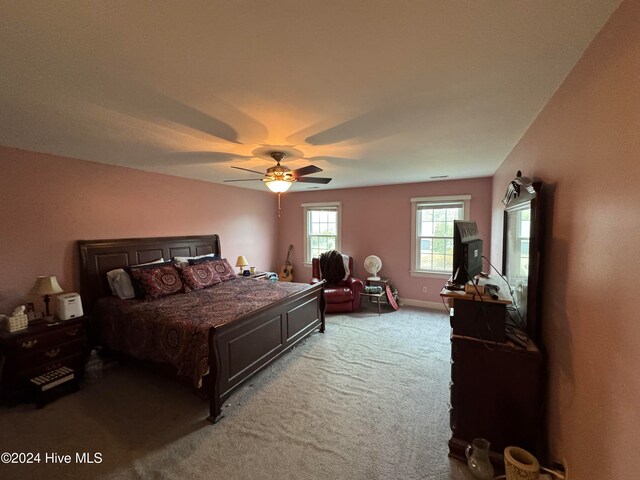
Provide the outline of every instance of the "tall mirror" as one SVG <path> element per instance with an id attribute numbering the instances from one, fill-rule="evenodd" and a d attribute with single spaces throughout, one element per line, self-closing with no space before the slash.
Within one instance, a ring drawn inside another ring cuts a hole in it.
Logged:
<path id="1" fill-rule="evenodd" d="M 503 234 L 502 272 L 507 281 L 512 293 L 513 307 L 509 315 L 512 321 L 522 327 L 529 338 L 538 344 L 541 338 L 539 314 L 541 266 L 540 212 L 540 191 L 542 184 L 526 177 L 522 177 L 519 170 L 515 179 L 509 183 L 503 202 L 505 204 Z"/>

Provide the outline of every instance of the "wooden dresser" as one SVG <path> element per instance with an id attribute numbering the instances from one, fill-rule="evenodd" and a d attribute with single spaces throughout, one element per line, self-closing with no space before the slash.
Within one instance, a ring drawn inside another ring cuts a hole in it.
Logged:
<path id="1" fill-rule="evenodd" d="M 465 449 L 476 438 L 485 438 L 491 442 L 492 461 L 499 467 L 503 465 L 501 454 L 506 446 L 516 445 L 527 450 L 540 458 L 545 454 L 542 441 L 544 436 L 544 376 L 545 368 L 543 355 L 532 340 L 528 340 L 525 346 L 518 346 L 505 337 L 506 304 L 512 303 L 503 291 L 499 292 L 499 299 L 443 289 L 440 295 L 452 302 L 450 321 L 452 326 L 451 345 L 450 423 L 452 434 L 449 444 L 449 456 L 466 462 Z"/>
<path id="2" fill-rule="evenodd" d="M 85 337 L 86 331 L 87 317 L 84 316 L 50 325 L 43 321 L 31 322 L 28 329 L 13 333 L 0 332 L 0 398 L 5 401 L 15 402 L 26 399 L 31 387 L 30 379 L 42 374 L 61 367 L 69 367 L 75 370 L 77 378 L 82 375 L 84 363 L 87 353 Z"/>
<path id="3" fill-rule="evenodd" d="M 452 334 L 451 341 L 450 425 L 452 433 L 449 443 L 450 456 L 466 462 L 465 448 L 475 438 L 481 437 L 491 441 L 491 451 L 501 455 L 506 446 L 515 445 L 521 447 L 538 456 L 545 454 L 541 446 L 543 430 L 543 377 L 544 367 L 542 354 L 530 340 L 526 349 L 517 347 L 510 343 L 501 344 Z"/>

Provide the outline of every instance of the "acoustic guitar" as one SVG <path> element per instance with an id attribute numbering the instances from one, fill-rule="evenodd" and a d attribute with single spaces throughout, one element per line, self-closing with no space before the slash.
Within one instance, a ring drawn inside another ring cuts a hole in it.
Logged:
<path id="1" fill-rule="evenodd" d="M 293 267 L 289 260 L 291 251 L 294 245 L 290 244 L 288 250 L 287 257 L 285 262 L 282 266 L 279 273 L 279 281 L 288 282 L 293 281 Z"/>

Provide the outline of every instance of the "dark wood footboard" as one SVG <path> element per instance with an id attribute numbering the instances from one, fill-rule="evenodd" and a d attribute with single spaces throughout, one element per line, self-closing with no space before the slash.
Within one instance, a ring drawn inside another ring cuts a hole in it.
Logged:
<path id="1" fill-rule="evenodd" d="M 280 302 L 216 328 L 212 328 L 209 333 L 209 356 L 210 370 L 207 378 L 209 386 L 210 408 L 209 420 L 214 423 L 220 420 L 222 404 L 239 385 L 273 362 L 281 355 L 302 340 L 317 328 L 324 334 L 325 328 L 325 308 L 323 292 L 323 283 L 319 283 Z"/>

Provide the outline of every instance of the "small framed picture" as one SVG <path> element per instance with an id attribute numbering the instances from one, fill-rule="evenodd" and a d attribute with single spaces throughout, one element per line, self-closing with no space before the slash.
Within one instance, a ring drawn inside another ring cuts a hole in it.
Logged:
<path id="1" fill-rule="evenodd" d="M 25 305 L 25 312 L 27 316 L 28 321 L 34 320 L 35 318 L 35 312 L 34 303 L 28 303 L 26 304 Z"/>

